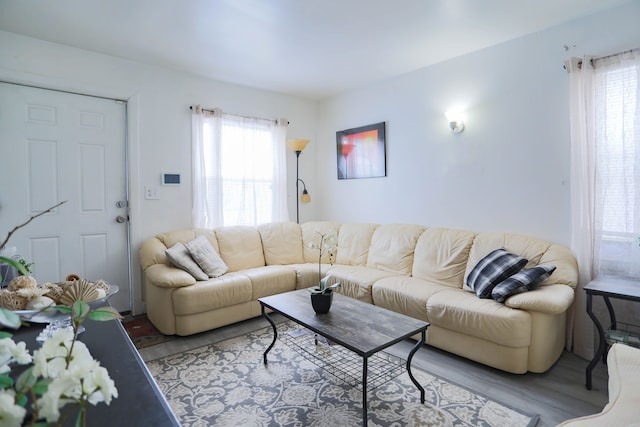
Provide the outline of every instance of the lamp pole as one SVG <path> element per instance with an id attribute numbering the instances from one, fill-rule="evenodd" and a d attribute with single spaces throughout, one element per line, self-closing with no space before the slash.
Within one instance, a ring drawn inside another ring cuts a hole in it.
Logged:
<path id="1" fill-rule="evenodd" d="M 299 225 L 299 158 L 301 151 L 302 150 L 297 150 L 295 151 L 296 157 L 296 221 Z"/>

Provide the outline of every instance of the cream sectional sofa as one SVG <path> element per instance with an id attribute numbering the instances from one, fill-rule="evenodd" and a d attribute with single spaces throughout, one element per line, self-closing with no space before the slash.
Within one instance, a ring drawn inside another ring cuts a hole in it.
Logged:
<path id="1" fill-rule="evenodd" d="M 507 233 L 476 233 L 462 230 L 424 227 L 420 225 L 317 222 L 301 223 L 273 223 L 252 227 L 222 227 L 214 230 L 192 229 L 168 232 L 146 240 L 140 248 L 140 260 L 144 278 L 147 316 L 163 334 L 189 335 L 261 315 L 257 299 L 264 296 L 314 286 L 319 280 L 319 254 L 308 245 L 318 242 L 321 234 L 334 233 L 338 236 L 338 247 L 331 264 L 327 253 L 322 255 L 321 274 L 331 283 L 342 282 L 340 293 L 430 322 L 427 337 L 428 344 L 496 368 L 513 373 L 544 372 L 557 360 L 564 348 L 567 310 L 572 305 L 577 278 L 576 258 L 565 247 L 532 237 Z M 499 247 L 528 259 L 527 267 L 538 265 L 554 265 L 557 269 L 537 289 L 511 296 L 503 303 L 481 298 L 465 286 L 465 279 L 474 266 L 486 255 Z M 228 272 L 220 277 L 198 281 L 189 273 L 173 266 L 164 251 L 179 242 L 186 243 L 200 236 L 205 236 L 228 267 Z"/>

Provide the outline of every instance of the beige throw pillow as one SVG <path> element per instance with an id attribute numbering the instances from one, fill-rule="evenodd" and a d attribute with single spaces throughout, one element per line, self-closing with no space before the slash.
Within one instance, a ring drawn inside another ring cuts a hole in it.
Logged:
<path id="1" fill-rule="evenodd" d="M 194 260 L 189 251 L 183 243 L 178 242 L 170 248 L 165 251 L 167 256 L 173 265 L 189 273 L 197 280 L 207 280 L 209 277 L 199 266 Z"/>
<path id="2" fill-rule="evenodd" d="M 203 271 L 210 277 L 218 277 L 224 274 L 228 271 L 228 267 L 204 235 L 199 237 L 187 243 L 186 246 L 192 257 Z"/>

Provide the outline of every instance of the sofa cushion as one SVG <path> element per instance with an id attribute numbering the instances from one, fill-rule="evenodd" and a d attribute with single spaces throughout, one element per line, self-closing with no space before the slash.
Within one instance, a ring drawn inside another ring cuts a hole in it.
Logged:
<path id="1" fill-rule="evenodd" d="M 228 267 L 205 236 L 200 236 L 185 245 L 194 260 L 203 271 L 210 277 L 218 277 L 224 274 L 228 271 Z"/>
<path id="2" fill-rule="evenodd" d="M 255 227 L 245 226 L 226 226 L 215 229 L 215 233 L 219 247 L 219 253 L 231 272 L 252 268 L 265 266 L 265 260 L 263 252 L 262 241 L 260 235 Z"/>
<path id="3" fill-rule="evenodd" d="M 338 236 L 338 232 L 340 227 L 339 223 L 327 221 L 319 221 L 317 222 L 307 222 L 301 225 L 303 245 L 304 262 L 318 263 L 319 253 L 317 249 L 313 249 L 313 245 L 318 246 L 322 235 L 328 236 L 333 235 Z M 329 254 L 326 250 L 322 257 L 322 263 L 330 263 Z"/>
<path id="4" fill-rule="evenodd" d="M 488 253 L 497 248 L 503 248 L 528 260 L 527 268 L 542 264 L 553 264 L 557 266 L 559 265 L 548 260 L 543 262 L 542 258 L 551 245 L 548 241 L 545 241 L 535 237 L 510 233 L 492 232 L 478 233 L 475 238 L 469 254 L 465 276 L 467 276 L 479 261 Z"/>
<path id="5" fill-rule="evenodd" d="M 508 252 L 501 248 L 492 251 L 479 261 L 469 274 L 466 281 L 467 286 L 473 290 L 479 298 L 490 298 L 493 287 L 507 278 L 521 270 L 526 264 L 528 260 L 517 255 Z"/>
<path id="6" fill-rule="evenodd" d="M 394 273 L 367 267 L 357 266 L 343 266 L 337 265 L 330 268 L 326 276 L 328 279 L 327 284 L 331 285 L 340 281 L 342 287 L 337 291 L 347 296 L 353 298 L 372 304 L 373 303 L 372 294 L 372 287 L 375 282 L 385 277 L 395 276 Z"/>
<path id="7" fill-rule="evenodd" d="M 247 302 L 252 300 L 252 287 L 251 280 L 244 274 L 237 272 L 232 272 L 219 277 L 210 279 L 202 282 L 197 282 L 193 285 L 176 289 L 172 295 L 173 307 L 175 316 L 181 316 L 195 314 L 206 312 L 220 308 Z"/>
<path id="8" fill-rule="evenodd" d="M 412 272 L 412 268 L 414 257 L 414 250 L 419 237 L 424 232 L 425 228 L 419 225 L 391 224 L 378 226 L 372 237 L 367 263 L 367 267 L 374 268 L 392 273 L 398 275 L 410 276 Z"/>
<path id="9" fill-rule="evenodd" d="M 351 265 L 366 266 L 368 255 L 372 237 L 375 230 L 378 226 L 377 224 L 359 223 L 347 223 L 340 226 L 338 238 L 338 245 L 336 263 L 343 265 Z"/>
<path id="10" fill-rule="evenodd" d="M 194 260 L 186 246 L 182 242 L 178 242 L 165 251 L 167 256 L 173 265 L 189 273 L 197 280 L 207 280 L 208 276 Z"/>
<path id="11" fill-rule="evenodd" d="M 262 297 L 295 290 L 296 286 L 296 271 L 288 266 L 272 265 L 274 266 L 268 266 L 244 270 L 238 273 L 245 274 L 251 281 L 252 290 L 251 299 L 256 300 Z"/>
<path id="12" fill-rule="evenodd" d="M 292 222 L 281 222 L 279 223 L 268 223 L 257 226 L 261 237 L 266 265 L 283 265 L 304 263 L 302 243 L 302 234 L 300 225 Z"/>
<path id="13" fill-rule="evenodd" d="M 427 310 L 427 301 L 434 293 L 450 288 L 447 286 L 431 283 L 424 280 L 412 277 L 398 276 L 393 276 L 380 279 L 375 282 L 372 287 L 372 297 L 375 305 L 419 319 L 428 321 Z"/>
<path id="14" fill-rule="evenodd" d="M 551 265 L 543 265 L 523 270 L 513 275 L 496 285 L 491 292 L 491 297 L 498 302 L 502 303 L 508 298 L 513 295 L 529 291 L 534 289 L 553 273 L 556 267 Z"/>
<path id="15" fill-rule="evenodd" d="M 531 341 L 531 328 L 532 322 L 531 315 L 523 310 L 509 308 L 491 299 L 479 299 L 473 293 L 451 288 L 433 294 L 427 301 L 427 315 L 431 324 L 466 335 L 471 336 L 504 346 L 517 348 L 529 346 Z"/>
<path id="16" fill-rule="evenodd" d="M 428 228 L 419 238 L 416 244 L 412 272 L 412 276 L 442 285 L 458 288 L 462 288 L 467 261 L 470 249 L 476 234 L 468 231 L 439 228 Z"/>

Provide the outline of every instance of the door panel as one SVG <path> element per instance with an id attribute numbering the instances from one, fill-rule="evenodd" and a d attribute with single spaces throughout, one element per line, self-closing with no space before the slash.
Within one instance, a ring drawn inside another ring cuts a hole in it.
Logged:
<path id="1" fill-rule="evenodd" d="M 0 240 L 4 238 L 9 229 L 61 201 L 68 201 L 53 211 L 38 218 L 12 236 L 8 246 L 14 246 L 25 259 L 33 262 L 33 274 L 39 283 L 61 281 L 72 272 L 90 280 L 103 279 L 120 287 L 120 292 L 112 297 L 111 302 L 119 311 L 130 310 L 129 296 L 128 223 L 117 223 L 116 216 L 128 217 L 126 205 L 118 207 L 117 202 L 126 200 L 126 159 L 125 155 L 126 107 L 124 103 L 112 100 L 8 84 L 0 82 L 0 183 Z"/>

